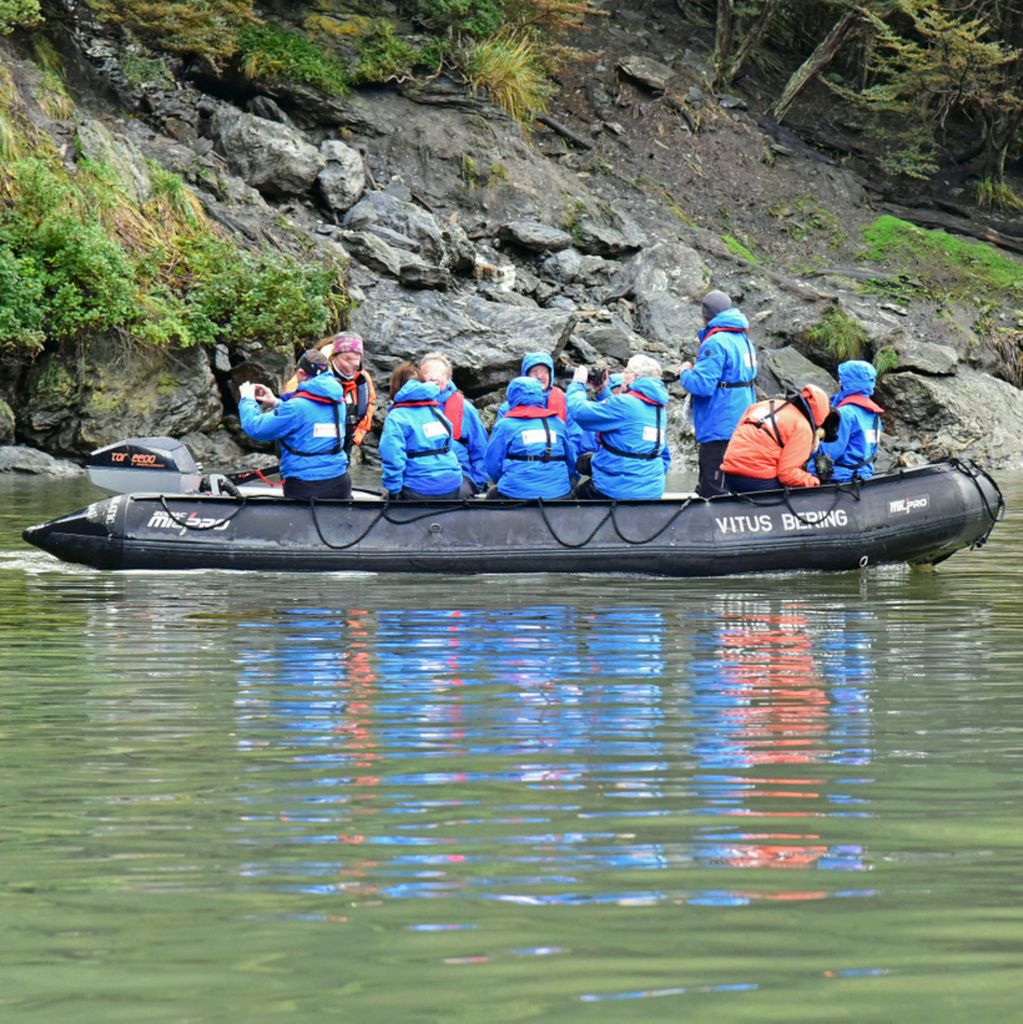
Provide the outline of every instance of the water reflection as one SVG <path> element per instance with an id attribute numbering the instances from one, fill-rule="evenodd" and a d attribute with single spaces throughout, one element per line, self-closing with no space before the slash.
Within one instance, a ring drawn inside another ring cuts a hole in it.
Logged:
<path id="1" fill-rule="evenodd" d="M 825 819 L 867 816 L 866 776 L 820 772 L 834 765 L 863 767 L 871 763 L 871 644 L 863 626 L 870 612 L 812 609 L 800 601 L 773 601 L 732 595 L 694 618 L 642 603 L 587 609 L 561 603 L 494 609 L 385 608 L 361 610 L 294 607 L 270 638 L 262 622 L 242 623 L 240 632 L 259 630 L 258 640 L 239 651 L 238 736 L 241 750 L 257 751 L 268 742 L 287 754 L 296 779 L 276 793 L 287 802 L 257 819 L 279 821 L 290 845 L 317 846 L 316 862 L 291 862 L 285 874 L 307 877 L 301 891 L 409 899 L 465 894 L 527 905 L 645 905 L 682 899 L 691 904 L 742 905 L 754 899 L 801 899 L 863 894 L 860 890 L 744 889 L 629 884 L 636 872 L 677 872 L 680 868 L 860 871 L 871 867 L 862 842 L 828 840 Z M 651 838 L 661 819 L 690 819 L 670 840 Z M 724 817 L 755 821 L 750 828 L 722 829 Z M 682 679 L 667 669 L 684 654 L 689 663 Z"/>

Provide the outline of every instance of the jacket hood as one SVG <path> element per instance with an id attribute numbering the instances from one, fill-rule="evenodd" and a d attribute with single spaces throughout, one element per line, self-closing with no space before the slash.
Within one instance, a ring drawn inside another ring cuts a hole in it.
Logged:
<path id="1" fill-rule="evenodd" d="M 507 400 L 510 408 L 518 406 L 528 406 L 545 407 L 545 392 L 539 380 L 531 377 L 521 376 L 510 381 L 507 390 Z"/>
<path id="2" fill-rule="evenodd" d="M 551 382 L 553 385 L 554 377 L 554 365 L 551 356 L 545 352 L 532 352 L 525 355 L 522 360 L 520 370 L 520 376 L 526 376 L 531 368 L 538 365 L 543 365 L 549 370 Z"/>
<path id="3" fill-rule="evenodd" d="M 821 426 L 830 411 L 830 404 L 824 391 L 818 386 L 811 384 L 807 384 L 802 389 L 800 393 L 803 398 L 807 400 L 816 426 Z"/>
<path id="4" fill-rule="evenodd" d="M 708 322 L 707 329 L 709 330 L 715 327 L 721 327 L 738 328 L 745 331 L 749 326 L 748 320 L 738 309 L 733 307 L 718 314 Z"/>
<path id="5" fill-rule="evenodd" d="M 400 402 L 437 400 L 439 393 L 437 385 L 431 382 L 413 380 L 406 381 L 392 401 Z"/>
<path id="6" fill-rule="evenodd" d="M 608 389 L 612 389 L 617 387 L 621 387 L 623 383 L 623 377 L 621 373 L 611 373 L 608 378 Z"/>
<path id="7" fill-rule="evenodd" d="M 642 394 L 661 406 L 665 406 L 669 397 L 668 392 L 661 380 L 650 377 L 638 377 L 632 383 L 628 390 L 634 391 Z"/>
<path id="8" fill-rule="evenodd" d="M 443 403 L 457 391 L 458 389 L 453 381 L 449 381 L 447 385 L 444 389 L 439 389 L 438 400 Z"/>
<path id="9" fill-rule="evenodd" d="M 341 383 L 330 372 L 323 372 L 314 377 L 307 378 L 297 385 L 297 390 L 335 401 L 343 401 L 344 393 Z"/>
<path id="10" fill-rule="evenodd" d="M 868 397 L 873 394 L 875 387 L 877 374 L 875 368 L 870 363 L 859 360 L 849 360 L 838 365 L 838 377 L 840 389 L 834 400 L 836 403 L 851 394 L 861 394 Z"/>

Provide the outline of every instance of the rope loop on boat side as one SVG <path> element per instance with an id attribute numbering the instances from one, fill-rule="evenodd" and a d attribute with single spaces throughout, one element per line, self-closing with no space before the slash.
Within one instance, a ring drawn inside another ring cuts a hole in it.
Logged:
<path id="1" fill-rule="evenodd" d="M 196 531 L 206 531 L 221 528 L 231 521 L 247 504 L 248 498 L 243 496 L 238 499 L 238 507 L 230 514 L 222 519 L 212 521 L 207 523 L 205 519 L 190 523 L 187 518 L 183 519 L 178 516 L 168 507 L 165 495 L 160 495 L 160 503 L 164 511 L 175 524 L 183 528 Z"/>
<path id="2" fill-rule="evenodd" d="M 615 513 L 617 505 L 614 501 L 611 505 L 611 521 L 616 534 L 624 542 L 636 545 L 644 545 L 652 542 L 662 535 L 692 503 L 692 499 L 685 499 L 682 505 L 675 511 L 661 527 L 648 537 L 641 539 L 627 537 L 619 527 Z"/>
<path id="3" fill-rule="evenodd" d="M 730 495 L 741 499 L 758 508 L 770 508 L 784 504 L 791 514 L 800 522 L 808 526 L 813 526 L 818 520 L 820 513 L 815 511 L 812 517 L 808 517 L 794 509 L 791 502 L 791 490 L 786 487 L 779 496 L 764 500 L 758 496 L 769 492 L 752 492 Z M 828 515 L 837 508 L 843 494 L 848 494 L 857 502 L 863 500 L 860 492 L 862 481 L 854 479 L 847 482 L 828 484 L 834 491 L 834 499 L 831 505 L 824 514 Z"/>
<path id="4" fill-rule="evenodd" d="M 1006 508 L 1004 496 L 994 479 L 973 461 L 963 461 L 954 458 L 949 460 L 951 465 L 970 479 L 976 488 L 990 520 L 988 528 L 983 535 L 971 545 L 971 549 L 981 548 L 987 541 L 995 525 L 1004 515 Z M 979 482 L 979 477 L 984 477 L 994 489 L 998 497 L 997 508 L 993 511 Z"/>
<path id="5" fill-rule="evenodd" d="M 572 549 L 582 548 L 588 544 L 604 524 L 613 516 L 614 503 L 613 501 L 604 516 L 585 539 L 578 543 L 571 543 L 566 541 L 559 536 L 548 519 L 546 508 L 543 499 L 537 499 L 537 505 L 544 523 L 553 539 L 562 547 Z"/>

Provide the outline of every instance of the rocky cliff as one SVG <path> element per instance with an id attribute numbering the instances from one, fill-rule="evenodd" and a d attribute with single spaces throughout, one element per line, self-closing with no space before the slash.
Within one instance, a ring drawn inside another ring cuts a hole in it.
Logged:
<path id="1" fill-rule="evenodd" d="M 1016 327 L 1009 295 L 982 310 L 919 290 L 899 293 L 905 269 L 865 254 L 861 231 L 878 218 L 871 193 L 851 169 L 762 123 L 743 97 L 714 94 L 702 70 L 710 41 L 691 25 L 680 35 L 674 3 L 604 3 L 605 17 L 577 41 L 592 57 L 565 70 L 553 115 L 530 136 L 498 108 L 449 78 L 364 89 L 339 100 L 302 85 L 240 76 L 195 63 L 169 61 L 170 77 L 146 82 L 124 73 L 132 42 L 69 1 L 62 21 L 48 30 L 62 61 L 70 105 L 55 115 L 39 102 L 40 68 L 25 40 L 13 37 L 0 44 L 22 114 L 52 139 L 67 167 L 99 162 L 144 199 L 156 166 L 180 176 L 217 229 L 254 252 L 267 248 L 343 268 L 350 326 L 366 338 L 368 369 L 382 383 L 395 363 L 437 348 L 451 355 L 457 383 L 485 412 L 495 409 L 524 351 L 546 349 L 564 373 L 580 361 L 620 367 L 634 351 L 657 357 L 669 378 L 695 351 L 700 297 L 711 287 L 726 290 L 749 317 L 761 360 L 760 389 L 771 396 L 809 381 L 833 390 L 836 362 L 853 353 L 883 363 L 877 399 L 886 407 L 884 461 L 908 464 L 951 456 L 973 457 L 992 467 L 1023 467 L 1018 355 L 1004 340 Z M 42 349 L 33 359 L 2 357 L 0 441 L 73 458 L 120 437 L 162 433 L 184 438 L 210 470 L 266 461 L 237 430 L 237 385 L 247 378 L 277 385 L 293 354 L 250 340 L 179 348 L 142 345 L 118 332 L 96 331 Z M 695 446 L 679 400 L 672 404 L 671 445 L 681 467 L 695 467 Z M 374 460 L 372 436 L 362 458 Z"/>

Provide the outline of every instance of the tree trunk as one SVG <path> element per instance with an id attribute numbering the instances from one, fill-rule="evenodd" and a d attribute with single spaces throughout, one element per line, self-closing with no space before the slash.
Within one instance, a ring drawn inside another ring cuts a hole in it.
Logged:
<path id="1" fill-rule="evenodd" d="M 859 13 L 854 9 L 849 9 L 833 27 L 826 37 L 789 79 L 780 96 L 771 109 L 771 117 L 777 122 L 782 122 L 791 104 L 806 86 L 835 56 L 856 24 Z"/>
<path id="2" fill-rule="evenodd" d="M 732 48 L 734 19 L 732 0 L 718 0 L 717 7 L 715 38 L 715 46 L 713 56 L 713 63 L 714 85 L 716 86 L 722 81 L 724 66 L 729 57 Z"/>
<path id="3" fill-rule="evenodd" d="M 753 52 L 759 45 L 766 31 L 770 18 L 778 4 L 778 0 L 761 0 L 761 7 L 755 19 L 742 40 L 735 56 L 728 63 L 722 79 L 725 84 L 730 84 L 739 74 L 742 68 Z"/>

